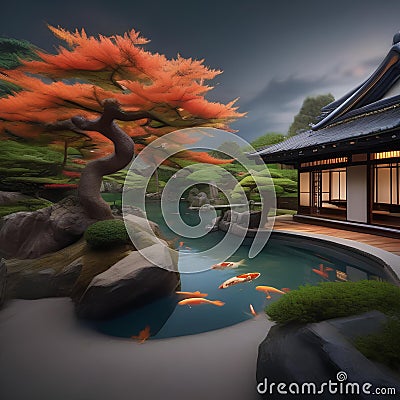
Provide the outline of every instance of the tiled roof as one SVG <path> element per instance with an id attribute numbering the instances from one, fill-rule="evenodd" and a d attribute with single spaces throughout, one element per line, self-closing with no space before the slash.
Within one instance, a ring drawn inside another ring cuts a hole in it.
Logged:
<path id="1" fill-rule="evenodd" d="M 395 128 L 400 126 L 400 95 L 395 97 L 377 102 L 348 113 L 344 118 L 340 119 L 334 123 L 316 131 L 310 130 L 289 138 L 283 142 L 260 149 L 254 154 L 263 155 L 274 154 L 294 150 L 298 150 L 351 139 L 355 139 L 372 135 Z"/>

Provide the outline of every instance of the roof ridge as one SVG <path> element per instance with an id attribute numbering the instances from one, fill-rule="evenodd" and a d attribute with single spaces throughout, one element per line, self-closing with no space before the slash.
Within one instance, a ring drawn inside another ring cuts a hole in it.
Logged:
<path id="1" fill-rule="evenodd" d="M 400 107 L 400 98 L 399 101 L 392 105 L 367 112 L 364 112 L 344 119 L 325 126 L 322 128 L 318 130 L 314 131 L 315 132 L 321 131 L 324 129 L 333 127 L 346 123 L 362 118 L 366 116 L 377 114 L 390 110 L 395 108 Z"/>

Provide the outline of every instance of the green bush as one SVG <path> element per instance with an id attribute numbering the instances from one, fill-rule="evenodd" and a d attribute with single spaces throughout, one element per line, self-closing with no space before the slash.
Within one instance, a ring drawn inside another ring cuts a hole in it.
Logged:
<path id="1" fill-rule="evenodd" d="M 281 178 L 285 177 L 280 173 L 282 172 L 277 170 L 271 169 L 269 169 L 270 176 L 273 178 Z"/>
<path id="2" fill-rule="evenodd" d="M 280 170 L 279 172 L 282 176 L 283 177 L 291 180 L 297 182 L 298 180 L 298 173 L 297 169 L 286 169 L 284 170 Z"/>
<path id="3" fill-rule="evenodd" d="M 280 186 L 287 192 L 297 192 L 297 183 L 289 179 L 285 178 L 275 178 L 277 179 L 273 179 L 274 184 Z"/>
<path id="4" fill-rule="evenodd" d="M 394 314 L 400 310 L 400 288 L 386 282 L 364 280 L 356 282 L 323 282 L 315 286 L 303 286 L 296 290 L 283 295 L 279 300 L 271 304 L 266 308 L 266 312 L 270 319 L 279 323 L 285 323 L 294 321 L 299 322 L 316 322 L 332 318 L 343 317 L 354 315 L 373 310 L 377 310 L 387 314 Z"/>
<path id="5" fill-rule="evenodd" d="M 126 230 L 125 223 L 121 220 L 115 219 L 113 220 L 107 220 L 99 221 L 91 225 L 85 232 L 84 237 L 89 246 L 95 249 L 100 249 L 109 248 L 120 245 L 127 244 L 131 243 L 129 236 Z"/>
<path id="6" fill-rule="evenodd" d="M 355 341 L 356 348 L 369 359 L 382 363 L 393 369 L 400 368 L 400 320 L 397 318 L 392 318 L 384 326 L 381 332 L 365 336 L 358 337 Z"/>

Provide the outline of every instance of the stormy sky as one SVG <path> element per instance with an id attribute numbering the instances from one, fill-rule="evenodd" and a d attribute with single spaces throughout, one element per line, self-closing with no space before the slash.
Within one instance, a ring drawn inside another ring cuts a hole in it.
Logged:
<path id="1" fill-rule="evenodd" d="M 400 0 L 353 0 L 319 1 L 217 0 L 144 0 L 140 1 L 108 0 L 70 0 L 59 2 L 54 0 L 22 1 L 2 2 L 0 9 L 0 36 L 12 37 L 29 40 L 40 47 L 52 52 L 57 42 L 46 27 L 46 23 L 72 29 L 84 27 L 89 34 L 107 34 L 122 33 L 132 28 L 138 30 L 152 42 L 146 48 L 174 58 L 179 52 L 183 57 L 204 58 L 207 65 L 225 71 L 213 82 L 215 89 L 207 96 L 210 100 L 226 102 L 238 97 L 240 110 L 248 112 L 247 117 L 231 125 L 242 137 L 249 141 L 267 132 L 275 131 L 285 133 L 306 96 L 329 93 L 338 98 L 362 82 L 379 64 L 391 46 L 393 34 L 400 29 Z"/>

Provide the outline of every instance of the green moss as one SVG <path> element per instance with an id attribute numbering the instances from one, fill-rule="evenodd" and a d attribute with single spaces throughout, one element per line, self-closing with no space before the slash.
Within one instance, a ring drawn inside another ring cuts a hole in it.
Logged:
<path id="1" fill-rule="evenodd" d="M 272 320 L 280 323 L 285 323 L 294 321 L 299 322 L 316 322 L 332 318 L 343 317 L 354 315 L 373 310 L 377 310 L 387 314 L 394 314 L 400 310 L 400 288 L 386 282 L 364 280 L 356 282 L 323 282 L 316 286 L 303 286 L 296 290 L 283 295 L 279 300 L 271 304 L 266 308 L 266 312 Z"/>
<path id="2" fill-rule="evenodd" d="M 4 205 L 0 207 L 0 218 L 13 213 L 23 211 L 33 211 L 50 206 L 52 203 L 48 201 L 43 199 L 28 198 L 26 199 L 20 200 L 15 203 L 8 205 Z"/>
<path id="3" fill-rule="evenodd" d="M 124 221 L 115 219 L 113 220 L 109 220 L 99 221 L 91 225 L 86 231 L 84 235 L 85 240 L 91 248 L 97 249 L 101 249 L 112 248 L 112 247 L 131 243 L 130 239 L 125 226 Z"/>
<path id="4" fill-rule="evenodd" d="M 392 318 L 387 322 L 379 333 L 358 337 L 355 341 L 356 348 L 369 359 L 382 363 L 393 369 L 400 368 L 400 320 L 397 318 Z"/>

